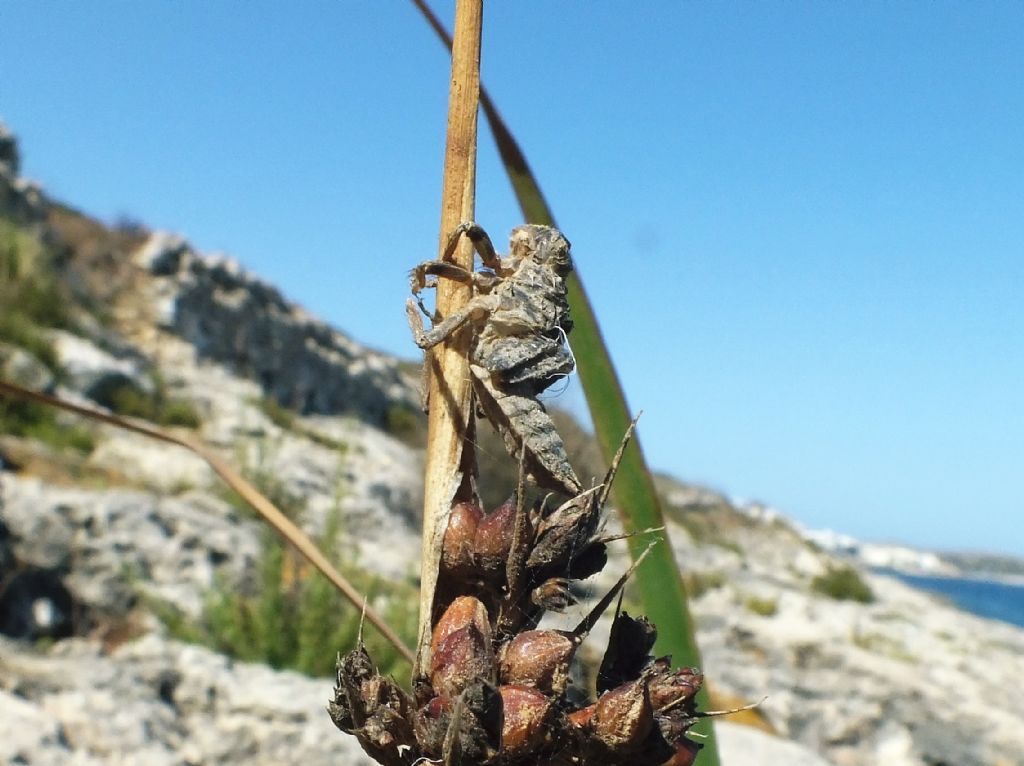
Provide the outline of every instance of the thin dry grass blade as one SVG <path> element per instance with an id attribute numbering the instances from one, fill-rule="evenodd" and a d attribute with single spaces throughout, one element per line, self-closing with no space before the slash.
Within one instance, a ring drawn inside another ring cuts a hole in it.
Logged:
<path id="1" fill-rule="evenodd" d="M 338 591 L 357 608 L 363 611 L 367 620 L 411 663 L 415 659 L 412 652 L 357 590 L 327 559 L 314 542 L 282 512 L 253 486 L 208 447 L 195 440 L 146 425 L 68 402 L 58 398 L 30 390 L 4 381 L 0 381 L 0 394 L 51 406 L 160 441 L 186 448 L 204 459 L 218 475 L 267 521 L 286 541 L 292 545 L 333 584 Z"/>

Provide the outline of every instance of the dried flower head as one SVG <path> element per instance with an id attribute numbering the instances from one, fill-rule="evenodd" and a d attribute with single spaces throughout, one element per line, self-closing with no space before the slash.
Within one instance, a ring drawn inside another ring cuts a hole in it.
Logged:
<path id="1" fill-rule="evenodd" d="M 570 663 L 600 614 L 615 600 L 631 571 L 626 572 L 573 631 L 542 630 L 535 627 L 544 611 L 570 604 L 573 575 L 596 549 L 604 555 L 604 542 L 596 538 L 605 491 L 599 486 L 545 514 L 538 508 L 527 510 L 517 496 L 485 516 L 474 502 L 453 506 L 444 540 L 443 560 L 449 587 L 465 591 L 449 595 L 433 626 L 426 677 L 417 679 L 415 700 L 377 674 L 362 646 L 340 659 L 331 715 L 338 727 L 357 736 L 366 751 L 380 763 L 407 766 L 422 757 L 447 764 L 544 764 L 550 766 L 597 764 L 648 766 L 692 764 L 700 747 L 685 736 L 698 717 L 695 698 L 704 678 L 695 668 L 672 669 L 669 658 L 650 656 L 658 633 L 648 620 L 617 612 L 597 677 L 595 702 L 570 703 Z"/>

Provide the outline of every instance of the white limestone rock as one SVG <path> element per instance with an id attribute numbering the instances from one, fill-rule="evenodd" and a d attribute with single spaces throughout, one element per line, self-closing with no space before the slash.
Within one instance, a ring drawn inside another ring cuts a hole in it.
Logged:
<path id="1" fill-rule="evenodd" d="M 17 385 L 37 391 L 48 392 L 52 390 L 55 380 L 53 374 L 40 360 L 24 349 L 0 341 L 0 378 Z"/>
<path id="2" fill-rule="evenodd" d="M 29 565 L 66 572 L 65 583 L 80 602 L 102 614 L 125 614 L 132 606 L 139 590 L 196 617 L 202 610 L 203 599 L 218 574 L 239 580 L 259 557 L 259 531 L 255 521 L 242 521 L 226 503 L 197 493 L 174 497 L 121 490 L 103 491 L 52 487 L 38 480 L 2 474 L 4 503 L 0 513 L 12 536 L 12 549 L 19 560 Z"/>
<path id="3" fill-rule="evenodd" d="M 720 758 L 724 766 L 766 766 L 777 764 L 788 766 L 834 766 L 829 761 L 797 743 L 777 737 L 747 726 L 731 723 L 727 720 L 720 720 L 715 726 Z"/>
<path id="4" fill-rule="evenodd" d="M 146 373 L 141 359 L 137 356 L 131 358 L 117 357 L 85 338 L 62 330 L 51 330 L 49 334 L 57 354 L 65 378 L 64 385 L 94 399 L 101 395 L 102 390 L 117 384 L 128 385 L 142 392 L 153 393 L 153 383 Z"/>
<path id="5" fill-rule="evenodd" d="M 193 345 L 199 358 L 223 364 L 236 374 L 256 381 L 265 395 L 306 414 L 353 414 L 378 427 L 386 423 L 391 407 L 416 407 L 417 397 L 398 360 L 365 347 L 288 301 L 277 289 L 245 271 L 234 259 L 225 256 L 196 254 L 179 236 L 156 232 L 135 256 L 135 263 L 148 270 L 151 303 L 157 305 L 156 318 L 161 327 Z"/>
<path id="6" fill-rule="evenodd" d="M 147 764 L 177 766 L 202 763 L 223 766 L 277 766 L 281 764 L 369 766 L 354 738 L 344 736 L 335 729 L 324 709 L 331 694 L 331 679 L 313 679 L 291 672 L 279 672 L 263 666 L 231 661 L 204 648 L 183 644 L 152 634 L 105 654 L 95 641 L 70 639 L 41 652 L 0 637 L 0 710 L 0 761 L 8 763 L 55 764 Z"/>

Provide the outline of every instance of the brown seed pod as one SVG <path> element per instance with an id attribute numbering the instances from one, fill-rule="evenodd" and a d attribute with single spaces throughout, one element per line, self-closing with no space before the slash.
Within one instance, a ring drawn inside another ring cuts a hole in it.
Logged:
<path id="1" fill-rule="evenodd" d="M 431 648 L 431 655 L 435 653 L 440 642 L 452 633 L 473 623 L 481 633 L 489 633 L 490 625 L 486 608 L 480 600 L 470 596 L 459 596 L 452 601 L 434 627 L 432 635 Z"/>
<path id="2" fill-rule="evenodd" d="M 363 725 L 361 734 L 364 741 L 371 743 L 382 752 L 399 752 L 400 748 L 410 747 L 416 743 L 413 727 L 409 720 L 411 710 L 408 698 L 393 679 L 377 675 L 362 684 L 363 701 L 368 715 Z"/>
<path id="3" fill-rule="evenodd" d="M 608 561 L 607 546 L 603 541 L 595 539 L 588 544 L 581 552 L 573 557 L 566 571 L 570 578 L 580 580 L 586 579 L 603 570 Z"/>
<path id="4" fill-rule="evenodd" d="M 568 681 L 570 663 L 579 643 L 570 633 L 551 630 L 532 630 L 519 633 L 504 647 L 499 666 L 501 683 L 533 687 L 543 692 L 549 692 L 559 695 L 564 692 Z"/>
<path id="5" fill-rule="evenodd" d="M 668 663 L 668 658 L 660 658 L 655 665 L 664 667 L 664 671 L 655 673 L 651 678 L 649 685 L 649 693 L 652 705 L 657 712 L 667 708 L 685 710 L 692 705 L 695 696 L 703 683 L 703 676 L 698 669 L 690 667 L 681 668 L 673 672 Z"/>
<path id="6" fill-rule="evenodd" d="M 417 741 L 410 718 L 412 705 L 409 698 L 392 679 L 378 675 L 361 643 L 356 649 L 339 658 L 337 666 L 337 682 L 328 709 L 334 723 L 343 731 L 355 734 L 364 750 L 380 763 L 398 763 L 402 751 L 416 745 Z"/>
<path id="7" fill-rule="evenodd" d="M 472 681 L 452 705 L 451 724 L 445 738 L 442 756 L 444 764 L 488 764 L 493 762 L 500 752 L 503 726 L 503 699 L 497 687 L 477 677 Z"/>
<path id="8" fill-rule="evenodd" d="M 483 511 L 476 503 L 460 502 L 452 508 L 443 540 L 441 562 L 441 571 L 444 575 L 458 579 L 464 579 L 472 575 L 475 568 L 472 551 L 478 525 L 483 515 Z"/>
<path id="9" fill-rule="evenodd" d="M 493 683 L 495 679 L 495 659 L 490 643 L 489 629 L 486 636 L 472 623 L 444 637 L 431 657 L 431 683 L 435 691 L 442 696 L 454 697 L 461 693 L 472 681 L 481 680 Z"/>
<path id="10" fill-rule="evenodd" d="M 669 657 L 651 658 L 657 634 L 653 623 L 617 611 L 596 682 L 598 701 L 573 710 L 567 698 L 570 664 L 579 645 L 613 603 L 647 552 L 637 558 L 572 631 L 535 630 L 543 610 L 562 609 L 574 602 L 570 584 L 601 569 L 607 559 L 606 546 L 613 538 L 599 536 L 597 529 L 614 466 L 602 485 L 583 493 L 547 514 L 543 505 L 517 507 L 515 496 L 486 516 L 475 502 L 453 505 L 441 547 L 440 574 L 446 579 L 434 606 L 447 606 L 433 624 L 424 670 L 414 679 L 412 696 L 378 673 L 361 645 L 341 659 L 330 714 L 340 729 L 355 735 L 368 754 L 384 766 L 408 766 L 426 759 L 436 763 L 484 766 L 578 766 L 583 763 L 622 766 L 692 766 L 700 746 L 685 737 L 699 718 L 695 697 L 704 679 L 696 668 L 672 669 Z"/>
<path id="11" fill-rule="evenodd" d="M 361 691 L 362 683 L 374 675 L 373 663 L 361 642 L 356 648 L 344 655 L 339 655 L 336 666 L 336 681 L 333 697 L 328 706 L 329 713 L 336 726 L 343 731 L 352 732 L 362 725 L 365 715 Z"/>
<path id="12" fill-rule="evenodd" d="M 663 715 L 655 714 L 656 729 L 646 739 L 642 753 L 651 763 L 660 763 L 676 754 L 676 744 L 681 742 L 697 719 L 687 716 L 676 708 Z"/>
<path id="13" fill-rule="evenodd" d="M 496 663 L 492 647 L 491 632 L 486 609 L 480 601 L 474 597 L 464 596 L 454 600 L 438 622 L 432 635 L 430 669 L 431 684 L 437 694 L 454 698 L 476 679 L 493 683 L 496 675 Z"/>
<path id="14" fill-rule="evenodd" d="M 573 558 L 586 549 L 598 527 L 601 513 L 599 502 L 600 495 L 595 489 L 569 500 L 540 522 L 535 542 L 528 559 L 528 566 L 544 570 L 567 570 Z"/>
<path id="15" fill-rule="evenodd" d="M 594 735 L 609 750 L 621 754 L 637 749 L 651 730 L 654 723 L 654 712 L 649 698 L 647 678 L 642 678 L 635 681 L 625 684 L 603 694 L 597 703 L 592 720 Z"/>
<path id="16" fill-rule="evenodd" d="M 534 688 L 516 685 L 506 685 L 499 687 L 503 703 L 504 717 L 502 729 L 502 755 L 507 759 L 519 758 L 535 752 L 543 742 L 549 716 L 554 708 L 554 700 Z"/>
<path id="17" fill-rule="evenodd" d="M 592 722 L 593 716 L 598 703 L 593 703 L 585 707 L 569 713 L 567 717 L 570 725 L 579 729 L 584 729 L 589 728 Z"/>
<path id="18" fill-rule="evenodd" d="M 479 521 L 474 539 L 473 548 L 475 562 L 486 575 L 493 579 L 503 579 L 507 562 L 511 551 L 515 532 L 516 512 L 516 500 L 514 496 Z"/>
<path id="19" fill-rule="evenodd" d="M 698 743 L 688 739 L 683 738 L 675 744 L 676 752 L 671 758 L 661 764 L 661 766 L 693 766 L 697 756 L 702 746 Z"/>

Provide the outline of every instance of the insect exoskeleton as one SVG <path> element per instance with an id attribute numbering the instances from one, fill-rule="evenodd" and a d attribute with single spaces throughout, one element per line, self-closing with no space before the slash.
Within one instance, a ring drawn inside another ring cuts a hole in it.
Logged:
<path id="1" fill-rule="evenodd" d="M 508 256 L 499 256 L 485 231 L 475 223 L 465 223 L 454 231 L 440 260 L 423 262 L 412 270 L 413 299 L 408 300 L 407 312 L 415 340 L 422 349 L 431 349 L 468 324 L 474 329 L 469 359 L 477 404 L 502 438 L 509 455 L 524 461 L 527 474 L 537 485 L 573 496 L 583 488 L 569 461 L 565 446 L 547 411 L 537 397 L 555 381 L 570 374 L 576 366 L 566 341 L 572 328 L 565 281 L 572 268 L 569 242 L 556 228 L 529 224 L 513 229 Z M 423 305 L 419 295 L 422 288 L 434 286 L 439 278 L 457 279 L 473 286 L 473 295 L 465 306 L 446 318 L 433 315 Z M 485 269 L 470 272 L 449 262 L 460 236 L 470 238 Z M 420 311 L 431 317 L 433 324 L 429 331 L 423 329 Z"/>

